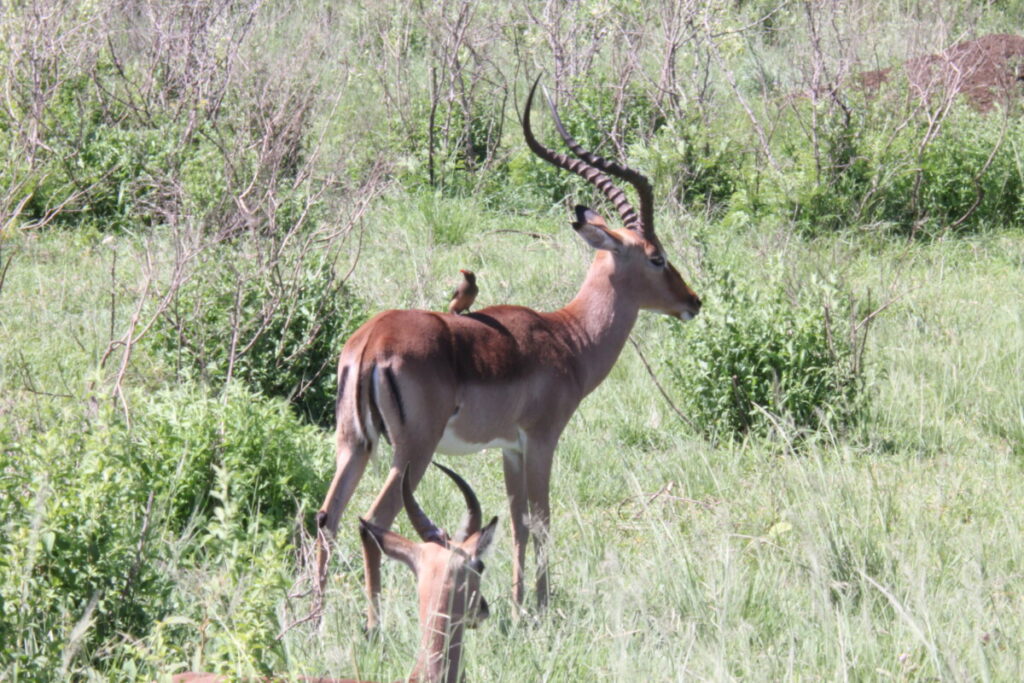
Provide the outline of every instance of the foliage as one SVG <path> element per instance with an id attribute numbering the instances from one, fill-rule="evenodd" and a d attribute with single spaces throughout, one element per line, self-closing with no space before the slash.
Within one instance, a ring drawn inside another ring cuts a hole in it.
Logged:
<path id="1" fill-rule="evenodd" d="M 1024 145 L 1024 124 L 1014 111 L 979 113 L 964 102 L 955 103 L 947 114 L 926 117 L 921 112 L 894 113 L 892 98 L 875 98 L 849 97 L 846 109 L 819 107 L 816 136 L 810 140 L 807 130 L 814 105 L 808 102 L 793 104 L 794 114 L 787 119 L 774 149 L 785 164 L 778 172 L 767 171 L 759 184 L 744 183 L 729 207 L 731 221 L 747 223 L 751 216 L 791 220 L 806 234 L 821 234 L 859 225 L 885 225 L 902 234 L 931 234 L 950 229 L 963 233 L 983 227 L 1017 226 L 1024 215 L 1024 174 L 1020 162 L 1020 151 Z"/>
<path id="2" fill-rule="evenodd" d="M 739 152 L 737 143 L 727 131 L 709 128 L 697 120 L 672 121 L 661 127 L 645 143 L 638 143 L 630 147 L 629 162 L 645 169 L 660 196 L 670 197 L 688 208 L 716 213 L 726 206 L 749 170 L 744 168 L 743 155 Z"/>
<path id="3" fill-rule="evenodd" d="M 907 173 L 900 174 L 884 191 L 878 199 L 874 214 L 883 220 L 892 221 L 906 228 L 920 225 L 925 231 L 949 228 L 962 232 L 974 226 L 1016 226 L 1024 217 L 1024 168 L 1021 163 L 1021 153 L 1024 148 L 1024 120 L 1008 111 L 1009 120 L 998 112 L 982 114 L 962 105 L 945 119 L 937 135 L 920 153 L 919 160 Z M 890 161 L 881 157 L 877 163 Z"/>
<path id="4" fill-rule="evenodd" d="M 337 278 L 334 257 L 328 253 L 299 254 L 290 251 L 275 256 L 252 251 L 244 255 L 237 244 L 214 249 L 204 255 L 191 279 L 177 291 L 174 303 L 159 320 L 147 342 L 184 376 L 197 376 L 217 386 L 234 377 L 266 395 L 287 398 L 309 419 L 320 424 L 331 424 L 335 397 L 334 368 L 343 342 L 367 318 L 366 307 L 357 295 Z M 256 237 L 256 250 L 263 241 Z"/>
<path id="5" fill-rule="evenodd" d="M 849 111 L 835 108 L 819 114 L 817 139 L 812 143 L 800 134 L 779 146 L 792 165 L 786 169 L 784 176 L 770 175 L 767 187 L 771 188 L 773 181 L 780 186 L 768 190 L 769 196 L 773 191 L 779 194 L 771 200 L 777 214 L 792 219 L 807 235 L 837 230 L 859 220 L 862 206 L 871 187 L 872 160 L 865 152 L 864 136 L 873 129 L 866 121 L 867 113 L 853 106 Z"/>
<path id="6" fill-rule="evenodd" d="M 134 126 L 124 124 L 125 111 L 119 108 L 109 109 L 97 98 L 94 81 L 83 74 L 77 74 L 58 85 L 40 126 L 46 133 L 44 147 L 27 154 L 36 165 L 27 184 L 18 190 L 29 198 L 23 209 L 24 219 L 31 221 L 42 221 L 52 212 L 54 224 L 70 227 L 80 226 L 102 230 L 124 229 L 139 223 L 152 223 L 157 217 L 159 187 L 152 180 L 175 159 L 177 148 L 176 131 L 156 125 Z M 18 158 L 18 164 L 27 164 L 28 160 Z"/>
<path id="7" fill-rule="evenodd" d="M 325 445 L 318 431 L 297 421 L 283 402 L 262 398 L 232 384 L 220 397 L 208 396 L 192 387 L 160 392 L 139 403 L 131 428 L 108 404 L 91 421 L 57 419 L 53 428 L 4 445 L 0 451 L 2 554 L 0 561 L 1 669 L 15 675 L 46 671 L 70 675 L 100 666 L 128 641 L 149 632 L 157 622 L 183 613 L 203 624 L 203 611 L 220 613 L 230 624 L 213 623 L 205 627 L 212 655 L 238 662 L 238 648 L 258 655 L 273 642 L 273 606 L 283 590 L 280 570 L 261 571 L 270 557 L 279 564 L 297 511 L 306 502 L 319 499 L 324 478 L 317 463 Z M 206 585 L 210 600 L 199 604 L 179 594 L 181 576 L 202 567 L 208 572 L 211 557 L 225 576 Z M 217 654 L 216 639 L 234 643 L 234 651 Z"/>
<path id="8" fill-rule="evenodd" d="M 827 426 L 835 429 L 850 426 L 862 412 L 864 382 L 856 337 L 851 326 L 853 300 L 828 283 L 810 281 L 797 296 L 789 296 L 780 288 L 765 293 L 740 284 L 726 271 L 708 288 L 707 303 L 699 318 L 678 335 L 669 361 L 676 387 L 687 406 L 687 414 L 706 435 L 737 439 L 749 434 L 765 435 L 781 428 L 788 437 L 790 429 L 798 433 Z"/>
<path id="9" fill-rule="evenodd" d="M 794 222 L 811 235 L 864 225 L 887 225 L 905 233 L 1019 224 L 1022 180 L 1016 152 L 1024 141 L 1017 111 L 978 114 L 961 102 L 951 107 L 906 95 L 915 89 L 896 76 L 880 94 L 857 88 L 855 73 L 833 94 L 774 91 L 790 87 L 796 65 L 770 63 L 802 54 L 802 24 L 832 18 L 827 7 L 796 12 L 764 2 L 739 3 L 714 21 L 751 27 L 756 54 L 746 54 L 736 30 L 723 30 L 719 43 L 696 28 L 716 29 L 695 6 L 673 40 L 692 40 L 695 55 L 663 54 L 649 15 L 623 2 L 560 8 L 548 20 L 512 21 L 507 6 L 467 13 L 446 8 L 354 6 L 339 14 L 311 5 L 309 20 L 268 5 L 257 30 L 245 15 L 222 15 L 226 6 L 196 7 L 196 15 L 161 5 L 147 22 L 104 3 L 89 12 L 123 29 L 137 44 L 97 40 L 77 62 L 55 47 L 42 45 L 50 71 L 36 75 L 26 61 L 10 68 L 14 106 L 0 113 L 0 134 L 10 158 L 0 189 L 10 206 L 27 197 L 22 216 L 30 225 L 42 220 L 99 230 L 132 229 L 186 219 L 222 236 L 251 230 L 272 233 L 321 222 L 331 214 L 321 200 L 340 177 L 362 178 L 383 167 L 410 192 L 474 198 L 490 208 L 519 209 L 597 194 L 585 182 L 538 160 L 522 145 L 515 108 L 518 85 L 496 65 L 508 57 L 500 46 L 512 38 L 520 66 L 547 40 L 565 60 L 545 83 L 556 88 L 566 128 L 589 150 L 632 164 L 652 177 L 659 195 L 739 224 L 768 219 Z M 336 97 L 320 95 L 339 72 L 350 79 L 350 67 L 327 59 L 324 44 L 336 32 L 366 51 L 365 58 L 383 65 Z M 813 68 L 826 76 L 836 67 L 812 50 Z M 543 136 L 550 136 L 543 100 L 533 113 Z M 659 82 L 631 60 L 662 64 Z M 150 43 L 160 26 L 175 40 Z M 723 82 L 735 82 L 732 99 L 722 98 Z M 693 83 L 680 77 L 691 69 Z"/>
<path id="10" fill-rule="evenodd" d="M 0 116 L 0 131 L 13 172 L 0 177 L 2 206 L 33 228 L 46 224 L 110 231 L 190 222 L 219 233 L 289 230 L 308 207 L 307 198 L 319 195 L 332 178 L 310 180 L 304 143 L 313 98 L 305 87 L 302 68 L 293 68 L 286 79 L 269 73 L 275 53 L 249 61 L 243 74 L 238 72 L 239 50 L 259 47 L 241 40 L 250 31 L 257 4 L 235 13 L 224 3 L 159 4 L 144 16 L 109 3 L 96 3 L 83 10 L 61 6 L 46 12 L 7 12 L 21 21 L 4 24 L 13 47 L 3 75 L 11 97 Z"/>

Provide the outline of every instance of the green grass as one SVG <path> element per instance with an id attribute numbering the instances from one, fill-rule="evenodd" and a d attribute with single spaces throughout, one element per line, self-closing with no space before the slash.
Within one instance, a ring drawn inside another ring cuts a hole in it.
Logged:
<path id="1" fill-rule="evenodd" d="M 793 452 L 774 439 L 711 446 L 692 433 L 662 401 L 633 349 L 627 346 L 611 377 L 586 400 L 563 436 L 553 473 L 553 600 L 547 613 L 518 616 L 510 600 L 510 538 L 500 534 L 484 580 L 494 615 L 468 638 L 467 674 L 475 680 L 861 679 L 1018 679 L 1024 654 L 1024 559 L 1021 464 L 1024 351 L 1024 239 L 1008 232 L 914 245 L 884 241 L 867 248 L 838 240 L 796 241 L 775 230 L 727 236 L 693 225 L 690 231 L 662 229 L 668 250 L 700 291 L 702 269 L 691 231 L 703 234 L 703 258 L 729 264 L 736 277 L 768 287 L 765 262 L 782 262 L 791 281 L 822 268 L 842 273 L 848 286 L 886 303 L 868 340 L 872 415 L 855 433 L 840 437 L 817 433 Z M 343 520 L 322 629 L 298 625 L 278 645 L 256 650 L 244 636 L 212 652 L 210 632 L 247 633 L 258 622 L 274 634 L 308 606 L 284 596 L 296 569 L 294 555 L 271 536 L 234 537 L 231 555 L 197 552 L 187 537 L 164 539 L 179 546 L 170 608 L 151 629 L 79 654 L 69 670 L 82 675 L 144 677 L 212 664 L 241 675 L 260 670 L 395 679 L 408 672 L 418 639 L 412 576 L 396 562 L 384 565 L 385 628 L 379 640 L 362 636 L 361 563 L 354 523 L 382 484 L 390 452 L 382 446 Z M 0 433 L 14 440 L 80 418 L 110 326 L 110 248 L 47 234 L 21 241 L 3 292 L 3 406 Z M 558 214 L 528 220 L 483 213 L 459 243 L 436 242 L 436 230 L 414 230 L 423 208 L 412 202 L 380 210 L 366 228 L 375 235 L 352 280 L 376 309 L 394 305 L 439 308 L 458 267 L 473 267 L 481 277 L 481 305 L 510 302 L 551 310 L 571 298 L 590 255 Z M 487 512 L 507 519 L 498 453 L 443 459 L 472 482 Z M 433 519 L 452 527 L 461 516 L 459 495 L 440 477 L 430 476 L 418 494 Z M 667 342 L 675 322 L 644 313 L 634 335 L 647 352 Z M 128 384 L 134 392 L 161 381 L 160 366 L 140 355 Z M 137 271 L 124 238 L 116 291 L 130 292 Z M 53 639 L 68 644 L 82 613 L 69 612 Z M 328 472 L 331 435 L 325 432 L 314 468 Z M 115 301 L 115 331 L 123 327 L 130 309 L 129 296 Z M 260 577 L 233 563 L 261 555 Z M 469 220 L 467 205 L 455 202 L 442 212 Z M 27 522 L 4 515 L 5 534 Z M 36 678 L 28 669 L 6 669 L 6 676 Z M 308 510 L 320 504 L 318 496 L 300 503 Z M 195 617 L 194 603 L 203 603 L 205 618 Z"/>
<path id="2" fill-rule="evenodd" d="M 439 458 L 462 474 L 503 523 L 483 580 L 493 617 L 467 636 L 466 677 L 475 681 L 870 680 L 1024 680 L 1024 240 L 1015 213 L 975 216 L 954 235 L 937 230 L 943 213 L 918 212 L 924 239 L 904 241 L 911 228 L 888 214 L 847 226 L 841 216 L 861 199 L 858 182 L 821 185 L 818 150 L 842 118 L 787 95 L 810 85 L 814 64 L 808 22 L 815 22 L 825 71 L 879 68 L 986 31 L 1019 31 L 1024 2 L 1008 3 L 871 4 L 746 2 L 692 17 L 674 4 L 580 2 L 534 16 L 512 3 L 484 4 L 461 16 L 455 5 L 392 3 L 262 5 L 257 15 L 209 12 L 202 3 L 156 3 L 142 15 L 108 3 L 5 13 L 5 106 L 0 118 L 0 261 L 13 257 L 0 291 L 0 680 L 158 680 L 191 668 L 245 677 L 324 675 L 395 681 L 409 673 L 419 639 L 413 578 L 398 562 L 384 562 L 383 630 L 368 640 L 356 522 L 383 484 L 391 453 L 382 443 L 341 523 L 322 627 L 287 626 L 310 610 L 298 555 L 332 471 L 333 434 L 307 423 L 286 404 L 240 385 L 204 385 L 202 368 L 176 372 L 175 352 L 137 343 L 115 396 L 123 335 L 150 276 L 143 325 L 170 277 L 175 254 L 194 238 L 218 245 L 213 270 L 310 242 L 318 256 L 342 250 L 337 266 L 371 313 L 390 308 L 444 309 L 461 267 L 478 273 L 478 307 L 509 302 L 552 311 L 572 299 L 592 253 L 570 228 L 565 203 L 594 201 L 592 189 L 534 159 L 523 145 L 516 116 L 529 78 L 542 69 L 573 133 L 604 156 L 621 150 L 656 182 L 659 238 L 697 293 L 706 293 L 723 270 L 758 293 L 800 294 L 814 277 L 855 295 L 861 316 L 876 311 L 866 347 L 867 411 L 853 427 L 797 434 L 783 422 L 771 437 L 708 441 L 667 405 L 632 346 L 569 423 L 556 454 L 553 477 L 552 601 L 545 613 L 511 604 L 511 544 L 499 453 Z M 905 129 L 891 157 L 867 145 L 851 170 L 880 177 L 898 219 L 905 197 L 897 181 L 925 161 L 940 208 L 974 186 L 961 161 L 987 159 L 1001 120 L 956 108 L 929 155 L 920 156 L 924 119 L 902 123 L 884 101 L 875 111 L 850 97 L 856 134 L 875 141 Z M 644 313 L 632 335 L 675 402 L 671 356 L 685 353 L 677 321 Z M 982 189 L 1016 210 L 1018 128 L 1014 125 Z M 463 499 L 434 471 L 417 491 L 429 516 L 450 529 L 463 515 Z M 45 228 L 25 227 L 91 179 L 98 183 Z M 303 233 L 282 239 L 306 197 L 313 199 Z M 542 140 L 555 138 L 539 107 L 534 114 Z M 757 117 L 775 159 L 769 160 L 749 116 Z M 344 237 L 348 220 L 369 196 L 372 204 Z M 479 144 L 496 141 L 493 157 L 479 160 Z M 669 51 L 671 13 L 681 42 Z"/>

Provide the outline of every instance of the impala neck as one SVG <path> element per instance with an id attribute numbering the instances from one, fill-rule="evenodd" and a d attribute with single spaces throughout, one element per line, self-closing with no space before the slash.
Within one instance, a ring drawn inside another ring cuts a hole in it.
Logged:
<path id="1" fill-rule="evenodd" d="M 584 393 L 588 393 L 603 381 L 615 363 L 636 321 L 639 311 L 639 305 L 633 297 L 621 269 L 617 270 L 613 255 L 601 250 L 596 256 L 579 291 L 572 301 L 555 314 L 564 317 L 579 355 L 579 372 L 583 381 Z"/>
<path id="2" fill-rule="evenodd" d="M 420 617 L 422 632 L 420 648 L 415 666 L 408 680 L 420 683 L 454 683 L 459 680 L 459 675 L 464 625 L 460 621 L 452 626 L 448 614 L 434 606 L 422 611 Z"/>

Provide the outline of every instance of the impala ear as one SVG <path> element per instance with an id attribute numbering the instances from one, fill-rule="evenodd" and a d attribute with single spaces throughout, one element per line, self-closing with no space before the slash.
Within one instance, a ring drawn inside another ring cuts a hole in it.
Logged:
<path id="1" fill-rule="evenodd" d="M 375 544 L 388 556 L 405 564 L 416 573 L 420 548 L 416 544 L 393 532 L 381 528 L 365 520 L 360 517 L 360 535 L 364 544 Z"/>
<path id="2" fill-rule="evenodd" d="M 571 224 L 575 231 L 593 248 L 617 252 L 622 248 L 622 241 L 610 231 L 604 219 L 598 214 L 587 207 L 578 204 L 575 208 L 576 220 Z"/>
<path id="3" fill-rule="evenodd" d="M 495 515 L 487 525 L 476 534 L 475 542 L 472 551 L 472 557 L 478 558 L 485 554 L 493 540 L 495 533 L 498 519 Z"/>

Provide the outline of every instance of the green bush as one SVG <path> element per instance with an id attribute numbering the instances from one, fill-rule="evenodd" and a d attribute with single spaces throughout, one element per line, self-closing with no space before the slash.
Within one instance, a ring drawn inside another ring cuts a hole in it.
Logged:
<path id="1" fill-rule="evenodd" d="M 18 195 L 30 195 L 22 213 L 28 220 L 39 220 L 54 212 L 53 224 L 74 227 L 82 225 L 101 230 L 113 230 L 134 227 L 138 221 L 152 224 L 158 217 L 155 212 L 161 201 L 157 188 L 152 181 L 153 173 L 160 175 L 159 168 L 166 168 L 177 152 L 175 132 L 151 123 L 146 126 L 133 127 L 125 122 L 125 112 L 111 108 L 98 96 L 92 79 L 81 73 L 62 82 L 40 118 L 41 143 L 32 152 L 36 166 L 29 181 Z M 97 67 L 98 74 L 105 70 L 102 65 Z M 11 122 L 13 131 L 20 124 Z M 21 162 L 16 153 L 12 161 Z"/>
<path id="2" fill-rule="evenodd" d="M 198 90 L 181 87 L 172 69 L 154 71 L 144 63 L 151 55 L 135 55 L 123 62 L 115 60 L 107 47 L 85 64 L 67 64 L 57 59 L 58 70 L 69 70 L 42 96 L 27 81 L 16 84 L 11 106 L 0 112 L 0 150 L 12 172 L 0 176 L 0 194 L 11 193 L 15 202 L 26 199 L 20 213 L 27 222 L 45 219 L 56 226 L 106 231 L 131 230 L 185 219 L 220 234 L 258 228 L 265 232 L 285 231 L 301 220 L 312 223 L 323 214 L 315 201 L 311 216 L 306 201 L 317 181 L 296 181 L 297 168 L 301 166 L 308 99 L 290 97 L 288 88 L 265 93 L 266 76 L 243 80 L 227 90 L 216 107 Z M 296 117 L 294 125 L 276 125 L 275 107 Z M 209 73 L 199 77 L 218 81 L 224 75 Z M 238 197 L 244 197 L 245 209 L 240 211 Z M 151 84 L 141 92 L 138 82 Z"/>
<path id="3" fill-rule="evenodd" d="M 747 165 L 744 173 L 735 171 L 734 194 L 729 198 L 725 221 L 729 225 L 748 225 L 765 218 L 773 218 L 791 222 L 801 231 L 808 234 L 819 234 L 847 227 L 861 218 L 861 204 L 871 191 L 873 163 L 866 140 L 879 123 L 871 119 L 872 109 L 867 103 L 848 104 L 848 112 L 819 103 L 817 112 L 812 101 L 798 98 L 787 103 L 780 115 L 780 123 L 770 145 L 776 162 Z"/>
<path id="4" fill-rule="evenodd" d="M 132 427 L 108 404 L 90 421 L 59 420 L 50 431 L 33 433 L 0 449 L 0 633 L 0 678 L 73 677 L 132 655 L 124 651 L 163 620 L 186 617 L 198 624 L 216 610 L 220 616 L 206 627 L 207 636 L 233 643 L 232 660 L 240 661 L 240 647 L 253 662 L 261 661 L 274 640 L 274 606 L 281 596 L 290 563 L 286 549 L 297 509 L 319 502 L 326 479 L 318 465 L 329 462 L 329 445 L 316 428 L 302 425 L 282 401 L 261 398 L 235 385 L 216 398 L 187 387 L 133 401 Z M 221 576 L 218 581 L 183 582 L 179 576 L 201 567 L 210 572 L 211 558 Z M 183 646 L 195 633 L 163 643 L 169 649 Z M 205 591 L 206 602 L 192 591 Z"/>
<path id="5" fill-rule="evenodd" d="M 886 111 L 894 106 L 891 98 L 867 99 L 861 97 L 848 99 L 849 116 L 841 110 L 819 113 L 817 136 L 812 140 L 808 131 L 810 102 L 793 104 L 794 115 L 784 120 L 773 147 L 781 168 L 767 171 L 759 183 L 746 183 L 734 197 L 729 208 L 729 220 L 747 223 L 754 217 L 773 216 L 793 221 L 804 233 L 819 234 L 851 226 L 881 224 L 901 233 L 928 234 L 949 228 L 963 233 L 984 226 L 1008 227 L 1018 225 L 1024 217 L 1024 169 L 1020 162 L 1024 141 L 1024 121 L 1012 115 L 1008 120 L 1000 110 L 982 114 L 959 102 L 934 130 L 922 115 L 905 122 L 906 114 Z"/>
<path id="6" fill-rule="evenodd" d="M 927 231 L 951 227 L 963 232 L 979 226 L 1016 227 L 1024 217 L 1024 168 L 1021 164 L 1021 154 L 1024 149 L 1024 121 L 1016 117 L 1008 121 L 997 111 L 986 114 L 978 113 L 965 104 L 956 108 L 943 122 L 939 133 L 923 150 L 910 168 L 884 187 L 874 210 L 879 219 L 893 222 L 907 230 L 915 228 Z M 892 163 L 883 156 L 876 163 Z M 907 145 L 914 145 L 915 139 L 902 141 Z M 914 132 L 919 139 L 923 134 L 920 128 Z M 908 158 L 915 150 L 909 150 L 905 154 Z M 899 154 L 895 148 L 889 155 Z"/>
<path id="7" fill-rule="evenodd" d="M 737 189 L 746 170 L 735 141 L 725 131 L 707 130 L 699 120 L 685 121 L 669 121 L 644 143 L 637 143 L 630 148 L 629 163 L 645 168 L 659 196 L 670 196 L 688 208 L 715 212 L 726 204 Z"/>
<path id="8" fill-rule="evenodd" d="M 270 266 L 239 243 L 208 251 L 192 276 L 179 290 L 172 305 L 160 319 L 148 339 L 150 344 L 184 376 L 199 376 L 211 384 L 221 384 L 231 376 L 270 396 L 285 397 L 312 421 L 328 426 L 333 419 L 336 360 L 346 338 L 368 317 L 363 302 L 336 278 L 330 254 L 283 254 Z"/>
<path id="9" fill-rule="evenodd" d="M 175 488 L 169 502 L 169 515 L 175 528 L 180 528 L 194 515 L 205 515 L 216 503 L 209 497 L 223 471 L 230 473 L 231 497 L 276 525 L 288 525 L 299 501 L 317 501 L 323 483 L 322 472 L 307 455 L 316 451 L 320 437 L 316 431 L 300 426 L 285 403 L 275 399 L 259 397 L 239 383 L 227 384 L 220 398 L 209 397 L 193 388 L 158 393 L 146 406 L 146 413 L 134 431 L 132 441 L 145 452 L 176 453 L 179 461 L 186 463 L 174 471 Z M 164 470 L 153 475 L 172 476 L 170 468 L 174 463 L 163 463 Z"/>
<path id="10" fill-rule="evenodd" d="M 747 434 L 765 435 L 781 428 L 788 437 L 828 425 L 840 428 L 852 424 L 859 415 L 864 402 L 864 385 L 858 344 L 856 349 L 850 323 L 852 299 L 829 285 L 811 282 L 798 300 L 789 297 L 780 289 L 765 294 L 742 287 L 726 274 L 707 290 L 705 307 L 695 322 L 681 329 L 668 359 L 675 385 L 687 408 L 687 414 L 704 434 L 716 438 L 741 438 Z"/>
<path id="11" fill-rule="evenodd" d="M 59 84 L 39 115 L 39 140 L 24 134 L 28 114 L 13 117 L 0 112 L 0 139 L 12 173 L 0 178 L 0 192 L 15 189 L 15 199 L 28 198 L 20 213 L 27 222 L 48 218 L 53 225 L 69 228 L 82 227 L 100 231 L 131 230 L 162 223 L 183 214 L 202 217 L 217 203 L 224 203 L 227 192 L 223 176 L 224 152 L 194 129 L 186 135 L 189 124 L 174 120 L 168 111 L 153 112 L 143 117 L 115 95 L 124 85 L 113 66 L 101 60 L 92 73 L 75 73 Z"/>

